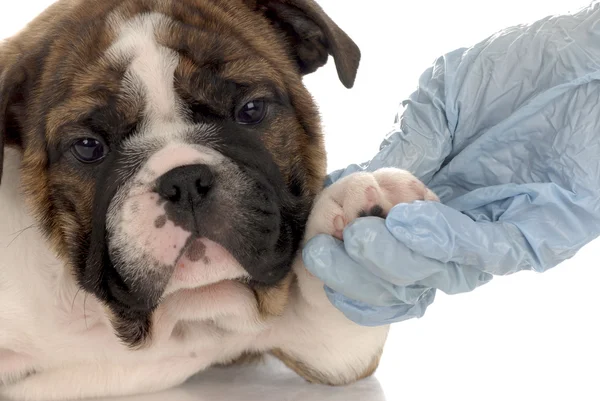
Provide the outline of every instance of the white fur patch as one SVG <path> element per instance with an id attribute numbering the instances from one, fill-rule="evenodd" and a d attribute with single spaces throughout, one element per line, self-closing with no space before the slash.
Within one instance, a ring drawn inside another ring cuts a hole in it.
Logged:
<path id="1" fill-rule="evenodd" d="M 118 34 L 118 38 L 112 46 L 107 50 L 107 56 L 113 63 L 130 63 L 125 76 L 125 90 L 130 92 L 134 96 L 141 93 L 144 97 L 146 106 L 145 116 L 151 126 L 155 122 L 165 121 L 174 122 L 178 120 L 178 100 L 173 85 L 174 73 L 179 62 L 179 58 L 176 52 L 158 44 L 155 37 L 157 30 L 167 28 L 171 22 L 169 18 L 161 14 L 153 13 L 138 16 L 128 21 L 123 22 L 117 27 L 113 27 Z"/>

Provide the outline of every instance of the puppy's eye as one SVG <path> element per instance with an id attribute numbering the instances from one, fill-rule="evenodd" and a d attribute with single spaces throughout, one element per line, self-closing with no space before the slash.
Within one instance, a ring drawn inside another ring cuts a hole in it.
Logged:
<path id="1" fill-rule="evenodd" d="M 237 111 L 236 116 L 236 121 L 241 124 L 252 125 L 260 123 L 264 118 L 266 114 L 267 110 L 267 106 L 264 100 L 254 100 L 247 103 Z"/>
<path id="2" fill-rule="evenodd" d="M 71 150 L 73 154 L 80 162 L 85 163 L 94 163 L 99 161 L 103 159 L 107 154 L 107 150 L 105 146 L 99 141 L 95 139 L 91 138 L 81 138 L 74 142 L 71 147 Z"/>

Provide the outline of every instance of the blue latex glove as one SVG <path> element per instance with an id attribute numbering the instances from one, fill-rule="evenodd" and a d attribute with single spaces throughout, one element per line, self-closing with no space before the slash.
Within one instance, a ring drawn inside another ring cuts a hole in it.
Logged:
<path id="1" fill-rule="evenodd" d="M 490 280 L 493 275 L 505 275 L 523 270 L 546 271 L 574 255 L 582 247 L 600 235 L 600 5 L 596 3 L 574 14 L 547 18 L 530 25 L 507 29 L 470 48 L 458 49 L 439 58 L 420 78 L 418 89 L 403 104 L 393 131 L 382 144 L 380 152 L 368 164 L 354 165 L 330 175 L 328 184 L 356 171 L 372 171 L 382 167 L 398 167 L 411 171 L 439 195 L 443 203 L 423 202 L 396 205 L 385 220 L 373 217 L 358 219 L 346 228 L 343 242 L 325 235 L 317 236 L 309 242 L 303 254 L 307 268 L 326 283 L 326 291 L 332 303 L 354 321 L 364 325 L 381 325 L 421 316 L 433 300 L 437 289 L 449 294 L 468 292 Z"/>

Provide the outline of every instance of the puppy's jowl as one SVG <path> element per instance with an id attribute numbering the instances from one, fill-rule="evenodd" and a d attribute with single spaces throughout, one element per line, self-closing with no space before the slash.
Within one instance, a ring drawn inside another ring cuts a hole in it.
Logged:
<path id="1" fill-rule="evenodd" d="M 232 363 L 253 354 L 272 353 L 309 381 L 340 386 L 370 375 L 376 369 L 389 328 L 364 328 L 349 321 L 328 302 L 321 283 L 304 269 L 298 252 L 303 242 L 318 233 L 339 235 L 340 221 L 346 224 L 367 209 L 384 215 L 394 203 L 433 197 L 412 175 L 398 169 L 350 176 L 320 193 L 325 173 L 325 154 L 316 107 L 302 83 L 302 76 L 320 68 L 332 55 L 342 84 L 352 87 L 361 55 L 355 43 L 311 0 L 62 0 L 53 5 L 18 34 L 0 44 L 0 162 L 3 167 L 0 202 L 0 396 L 24 400 L 63 399 L 130 394 L 165 389 L 179 384 L 210 365 Z"/>

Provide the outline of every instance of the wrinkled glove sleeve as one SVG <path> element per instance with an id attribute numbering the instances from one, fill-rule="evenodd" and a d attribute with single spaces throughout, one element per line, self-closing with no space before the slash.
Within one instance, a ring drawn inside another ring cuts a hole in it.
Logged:
<path id="1" fill-rule="evenodd" d="M 345 230 L 343 244 L 321 236 L 310 242 L 304 252 L 307 267 L 327 284 L 328 295 L 334 304 L 356 322 L 369 325 L 389 323 L 420 315 L 432 300 L 430 290 L 437 288 L 449 294 L 470 291 L 496 275 L 510 274 L 522 270 L 544 271 L 571 257 L 582 247 L 600 235 L 600 122 L 597 109 L 600 99 L 600 4 L 596 3 L 574 14 L 543 19 L 533 24 L 507 29 L 468 49 L 461 49 L 438 59 L 420 82 L 420 88 L 405 105 L 397 130 L 390 135 L 374 161 L 359 167 L 369 170 L 390 166 L 405 168 L 421 178 L 440 196 L 442 203 L 424 202 L 397 205 L 385 220 L 370 218 L 357 220 Z M 332 179 L 356 170 L 352 167 L 332 175 Z"/>

